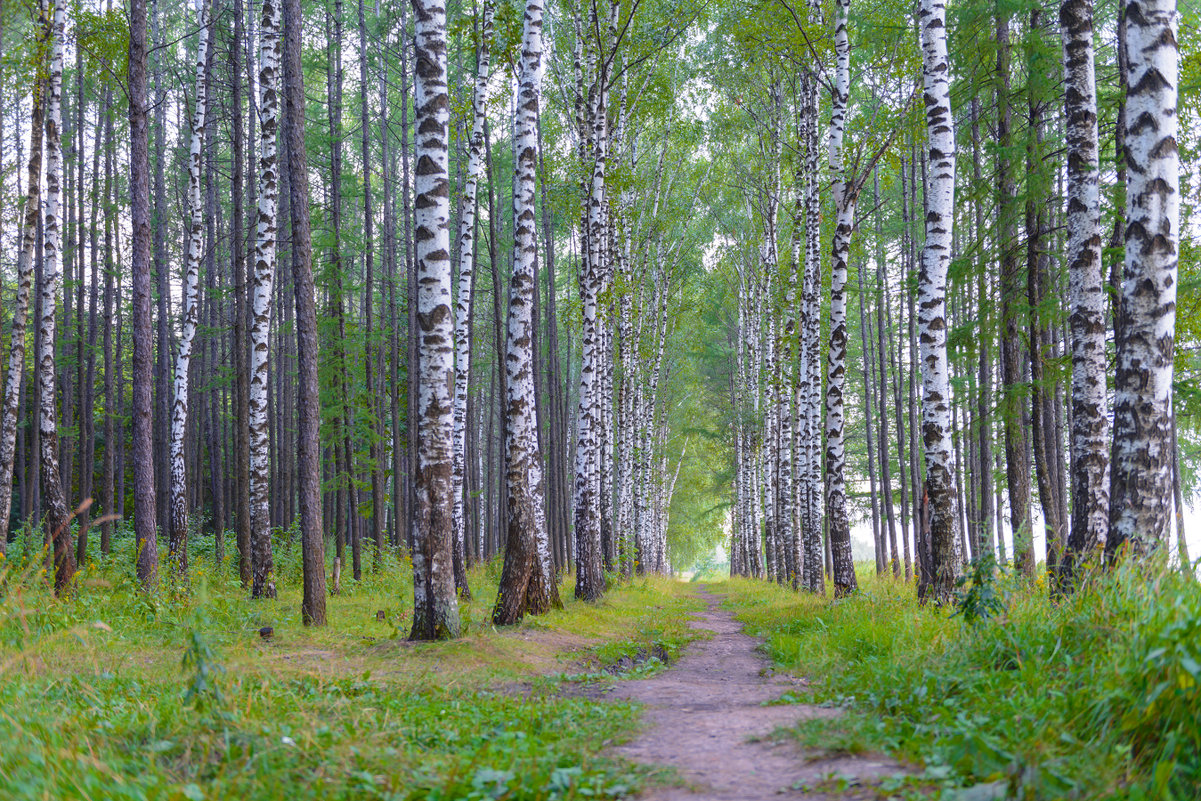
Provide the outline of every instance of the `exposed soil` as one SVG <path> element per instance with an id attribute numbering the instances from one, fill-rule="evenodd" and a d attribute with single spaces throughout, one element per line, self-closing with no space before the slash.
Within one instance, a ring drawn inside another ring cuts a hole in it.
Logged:
<path id="1" fill-rule="evenodd" d="M 806 719 L 837 717 L 839 710 L 804 704 L 766 705 L 790 690 L 798 691 L 804 682 L 786 675 L 771 675 L 767 659 L 756 650 L 759 641 L 744 634 L 730 613 L 719 608 L 720 598 L 702 588 L 699 594 L 709 607 L 690 623 L 693 628 L 710 632 L 712 636 L 692 643 L 678 662 L 652 678 L 620 682 L 604 696 L 645 703 L 645 728 L 634 741 L 612 749 L 616 755 L 644 764 L 672 768 L 685 785 L 655 788 L 645 797 L 650 801 L 693 801 L 700 799 L 749 801 L 783 798 L 826 799 L 874 798 L 873 782 L 904 770 L 899 764 L 872 756 L 828 755 L 820 751 L 804 751 L 790 738 L 769 738 L 774 731 Z"/>

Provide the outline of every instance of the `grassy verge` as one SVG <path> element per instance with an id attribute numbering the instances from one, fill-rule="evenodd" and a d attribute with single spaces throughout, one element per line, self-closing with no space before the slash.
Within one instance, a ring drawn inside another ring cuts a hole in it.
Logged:
<path id="1" fill-rule="evenodd" d="M 191 593 L 138 594 L 127 572 L 133 557 L 122 552 L 105 564 L 91 564 L 79 575 L 79 591 L 70 601 L 55 601 L 35 571 L 16 565 L 0 572 L 6 587 L 0 600 L 0 797 L 71 799 L 558 799 L 623 797 L 641 782 L 635 769 L 597 756 L 608 742 L 622 739 L 637 726 L 637 710 L 628 704 L 597 702 L 559 692 L 557 683 L 536 677 L 579 669 L 597 669 L 638 651 L 676 648 L 687 639 L 686 617 L 696 604 L 677 581 L 641 580 L 615 588 L 596 606 L 573 601 L 570 577 L 561 588 L 566 608 L 500 631 L 488 623 L 500 565 L 481 566 L 469 576 L 476 601 L 462 605 L 465 636 L 456 642 L 418 645 L 405 641 L 412 595 L 407 565 L 388 563 L 358 582 L 344 580 L 344 593 L 329 600 L 330 626 L 312 631 L 300 626 L 298 582 L 289 578 L 287 557 L 281 561 L 279 601 L 248 601 L 229 564 L 216 568 L 201 553 L 194 565 Z M 274 627 L 270 641 L 259 638 L 262 626 Z"/>
<path id="2" fill-rule="evenodd" d="M 861 593 L 842 601 L 814 598 L 758 581 L 732 580 L 725 585 L 729 604 L 751 632 L 766 639 L 765 649 L 777 665 L 811 679 L 816 700 L 848 706 L 850 713 L 838 721 L 802 725 L 797 735 L 808 744 L 834 749 L 885 751 L 916 762 L 925 771 L 893 792 L 966 799 L 1195 798 L 1201 776 L 1201 589 L 1194 580 L 1163 569 L 1128 569 L 1092 577 L 1080 591 L 1057 604 L 1048 601 L 1045 585 L 1002 576 L 994 581 L 980 576 L 972 597 L 979 618 L 916 604 L 913 587 L 876 576 L 865 567 L 860 573 Z"/>

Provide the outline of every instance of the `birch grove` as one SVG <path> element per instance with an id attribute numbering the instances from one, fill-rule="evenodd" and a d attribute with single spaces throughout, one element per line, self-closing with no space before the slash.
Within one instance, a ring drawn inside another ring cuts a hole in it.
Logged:
<path id="1" fill-rule="evenodd" d="M 1198 548 L 1187 511 L 1197 491 L 1201 370 L 1196 184 L 1197 16 L 1190 6 L 1061 0 L 1056 31 L 1040 3 L 779 3 L 761 8 L 523 2 L 519 40 L 514 4 L 281 0 L 81 6 L 49 1 L 0 8 L 0 220 L 0 346 L 5 352 L 0 428 L 0 552 L 15 573 L 53 568 L 59 595 L 85 594 L 120 564 L 153 599 L 165 568 L 175 600 L 201 585 L 243 587 L 269 630 L 276 598 L 300 597 L 300 624 L 336 622 L 339 607 L 385 584 L 397 598 L 375 617 L 419 640 L 454 638 L 484 619 L 506 626 L 564 604 L 593 603 L 643 577 L 735 575 L 818 597 L 849 598 L 869 581 L 895 581 L 926 603 L 962 606 L 972 588 L 1006 570 L 1060 598 L 1127 560 L 1185 567 Z"/>

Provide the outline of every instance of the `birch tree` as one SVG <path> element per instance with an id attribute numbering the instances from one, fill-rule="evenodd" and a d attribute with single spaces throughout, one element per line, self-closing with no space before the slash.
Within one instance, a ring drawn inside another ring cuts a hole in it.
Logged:
<path id="1" fill-rule="evenodd" d="M 837 0 L 835 25 L 835 43 L 836 61 L 828 145 L 829 164 L 836 215 L 835 229 L 831 257 L 830 334 L 828 355 L 826 401 L 826 439 L 827 509 L 830 541 L 833 557 L 835 596 L 843 596 L 854 592 L 857 586 L 851 547 L 846 497 L 844 427 L 845 423 L 844 399 L 848 339 L 846 290 L 848 279 L 848 265 L 858 189 L 853 178 L 849 180 L 845 170 L 843 149 L 850 88 L 850 47 L 847 26 L 849 0 Z"/>
<path id="2" fill-rule="evenodd" d="M 452 289 L 449 232 L 449 161 L 446 8 L 444 0 L 414 0 L 416 73 L 416 128 L 415 223 L 417 298 L 418 393 L 414 414 L 417 442 L 413 544 L 414 613 L 411 640 L 432 640 L 458 637 L 460 625 L 453 573 L 453 514 L 452 479 L 453 444 L 452 393 L 454 367 Z"/>
<path id="3" fill-rule="evenodd" d="M 258 76 L 260 135 L 257 218 L 250 332 L 251 347 L 249 397 L 250 427 L 250 500 L 252 567 L 252 597 L 274 598 L 276 594 L 270 530 L 270 464 L 268 407 L 268 359 L 271 307 L 276 266 L 278 181 L 277 142 L 279 115 L 279 47 L 281 27 L 280 0 L 263 0 L 261 10 Z"/>
<path id="4" fill-rule="evenodd" d="M 601 425 L 603 338 L 598 308 L 605 268 L 601 261 L 604 250 L 601 245 L 605 238 L 604 205 L 607 143 L 606 76 L 602 69 L 587 93 L 587 115 L 585 125 L 591 159 L 582 232 L 584 258 L 580 274 L 580 290 L 582 310 L 582 361 L 577 419 L 575 485 L 575 527 L 577 558 L 575 596 L 588 601 L 598 600 L 603 593 L 602 541 L 600 521 L 602 513 L 601 483 L 599 462 L 602 457 Z M 598 29 L 594 7 L 591 26 Z"/>
<path id="5" fill-rule="evenodd" d="M 169 556 L 174 576 L 186 581 L 188 566 L 188 533 L 187 478 L 184 453 L 189 401 L 189 374 L 193 342 L 198 324 L 199 270 L 203 246 L 204 224 L 204 209 L 201 193 L 201 153 L 205 138 L 207 103 L 207 78 L 210 0 L 202 0 L 197 10 L 198 38 L 195 66 L 195 83 L 188 164 L 187 219 L 188 237 L 184 270 L 184 307 L 182 332 L 175 369 L 170 448 L 171 479 Z"/>
<path id="6" fill-rule="evenodd" d="M 1175 0 L 1125 3 L 1126 47 L 1126 104 L 1124 121 L 1127 171 L 1125 257 L 1116 329 L 1117 361 L 1115 385 L 1109 535 L 1105 545 L 1107 558 L 1113 562 L 1127 543 L 1133 554 L 1141 556 L 1167 544 L 1170 532 L 1172 479 L 1171 408 L 1180 224 L 1180 211 L 1177 97 L 1178 72 L 1177 17 Z"/>
<path id="7" fill-rule="evenodd" d="M 20 244 L 17 263 L 17 288 L 12 320 L 9 360 L 0 419 L 0 555 L 5 552 L 13 492 L 12 491 L 17 435 L 17 424 L 25 362 L 29 304 L 32 290 L 34 254 L 40 205 L 44 125 L 44 99 L 47 79 L 46 68 L 47 28 L 42 26 L 36 45 L 30 127 L 30 142 Z"/>
<path id="8" fill-rule="evenodd" d="M 812 71 L 802 75 L 802 130 L 805 157 L 804 204 L 805 248 L 800 307 L 800 364 L 796 403 L 799 421 L 796 431 L 798 462 L 796 486 L 803 560 L 801 580 L 805 590 L 819 594 L 824 592 L 821 528 L 823 500 L 821 469 L 821 402 L 822 372 L 820 358 L 821 319 L 821 260 L 820 249 L 821 209 L 818 173 L 819 154 L 820 84 Z M 814 9 L 811 20 L 818 15 Z"/>
<path id="9" fill-rule="evenodd" d="M 923 67 L 923 94 L 926 114 L 927 156 L 930 172 L 927 184 L 926 242 L 922 252 L 918 286 L 919 297 L 918 322 L 922 376 L 922 435 L 926 465 L 926 489 L 929 499 L 929 523 L 932 570 L 930 591 L 938 603 L 950 599 L 959 573 L 961 559 L 957 529 L 958 513 L 952 442 L 950 382 L 946 343 L 945 289 L 951 254 L 955 180 L 955 145 L 949 93 L 950 69 L 947 55 L 946 10 L 944 0 L 923 0 L 919 13 Z"/>
<path id="10" fill-rule="evenodd" d="M 515 236 L 506 347 L 506 426 L 507 534 L 504 565 L 493 615 L 495 625 L 516 624 L 525 613 L 540 614 L 559 604 L 552 571 L 548 540 L 542 460 L 538 442 L 535 406 L 534 355 L 534 315 L 537 245 L 535 202 L 538 154 L 537 127 L 543 66 L 543 8 L 541 0 L 525 0 L 517 106 L 513 135 L 515 153 L 513 205 Z"/>
<path id="11" fill-rule="evenodd" d="M 475 283 L 475 236 L 478 186 L 482 165 L 484 123 L 487 111 L 488 85 L 490 74 L 490 48 L 495 10 L 495 0 L 485 0 L 482 14 L 475 83 L 472 97 L 473 123 L 468 145 L 468 156 L 463 194 L 460 204 L 458 287 L 456 298 L 455 337 L 455 383 L 453 420 L 454 432 L 454 447 L 452 477 L 455 568 L 456 587 L 466 600 L 471 597 L 465 574 L 466 550 L 466 528 L 464 494 L 466 470 L 468 393 L 470 380 L 472 307 Z"/>
<path id="12" fill-rule="evenodd" d="M 1108 424 L 1106 412 L 1106 337 L 1099 198 L 1099 151 L 1093 35 L 1093 0 L 1064 0 L 1060 8 L 1065 80 L 1065 107 L 1067 150 L 1067 258 L 1069 273 L 1072 349 L 1071 417 L 1072 511 L 1071 525 L 1063 562 L 1063 573 L 1070 578 L 1076 560 L 1105 543 L 1109 516 L 1109 488 L 1106 484 Z"/>
<path id="13" fill-rule="evenodd" d="M 64 12 L 62 2 L 43 2 L 41 14 L 50 31 L 50 66 L 45 119 L 46 173 L 46 204 L 44 212 L 44 253 L 39 326 L 40 346 L 37 356 L 37 377 L 40 393 L 38 416 L 40 451 L 40 472 L 45 510 L 44 529 L 46 540 L 53 550 L 56 595 L 63 593 L 73 579 L 76 567 L 69 528 L 70 518 L 59 468 L 55 348 L 56 312 L 62 281 L 61 235 L 62 177 L 63 158 L 61 138 Z"/>

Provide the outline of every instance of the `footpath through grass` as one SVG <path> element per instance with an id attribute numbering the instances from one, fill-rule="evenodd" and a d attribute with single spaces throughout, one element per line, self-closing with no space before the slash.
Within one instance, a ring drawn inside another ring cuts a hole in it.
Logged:
<path id="1" fill-rule="evenodd" d="M 690 636 L 685 619 L 698 604 L 683 583 L 645 578 L 615 588 L 596 606 L 574 602 L 570 576 L 560 588 L 567 608 L 500 631 L 488 623 L 500 564 L 478 567 L 469 578 L 477 600 L 462 606 L 464 637 L 456 642 L 417 645 L 406 642 L 412 598 L 409 566 L 390 561 L 358 583 L 344 579 L 342 595 L 329 599 L 329 627 L 310 631 L 300 626 L 298 581 L 289 579 L 285 558 L 278 601 L 249 601 L 228 564 L 217 570 L 202 555 L 194 565 L 192 593 L 138 594 L 126 568 L 133 558 L 124 552 L 105 565 L 85 567 L 76 598 L 56 602 L 35 569 L 0 568 L 0 741 L 0 799 L 396 799 L 560 799 L 625 797 L 641 782 L 633 767 L 597 756 L 608 742 L 628 736 L 637 726 L 637 710 L 627 704 L 597 702 L 559 692 L 559 682 L 538 676 L 591 670 L 650 651 L 674 653 Z M 263 625 L 275 628 L 270 641 L 259 638 Z"/>
<path id="2" fill-rule="evenodd" d="M 992 799 L 1196 799 L 1201 789 L 1201 589 L 1194 579 L 1166 569 L 1125 569 L 1092 577 L 1080 591 L 1056 604 L 1048 600 L 1045 585 L 1004 576 L 992 582 L 981 576 L 967 615 L 916 603 L 913 586 L 880 577 L 863 565 L 858 595 L 839 601 L 816 598 L 759 581 L 731 580 L 720 589 L 750 633 L 766 638 L 766 650 L 777 665 L 811 679 L 817 700 L 847 706 L 850 714 L 836 721 L 803 724 L 796 733 L 805 744 L 832 750 L 888 752 L 916 763 L 918 774 L 880 787 L 881 797 L 936 797 L 977 801 Z"/>

